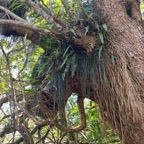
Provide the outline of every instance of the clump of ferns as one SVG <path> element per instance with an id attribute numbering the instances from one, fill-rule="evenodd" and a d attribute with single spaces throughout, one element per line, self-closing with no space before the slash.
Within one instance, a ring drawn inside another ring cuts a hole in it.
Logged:
<path id="1" fill-rule="evenodd" d="M 71 72 L 71 76 L 73 77 L 75 73 L 77 66 L 76 58 L 76 54 L 74 50 L 70 44 L 66 49 L 63 55 L 62 56 L 62 60 L 63 58 L 61 65 L 60 63 L 59 69 L 63 69 L 62 78 L 65 79 L 66 74 L 69 70 Z"/>
<path id="2" fill-rule="evenodd" d="M 105 45 L 104 40 L 104 31 L 107 31 L 107 25 L 105 24 L 99 25 L 96 21 L 97 33 L 96 38 L 97 44 L 98 44 L 92 52 L 87 53 L 81 48 L 77 48 L 77 47 L 72 45 L 68 45 L 63 55 L 62 56 L 62 63 L 61 63 L 59 68 L 61 69 L 62 68 L 64 69 L 63 74 L 63 79 L 68 71 L 69 69 L 71 73 L 72 78 L 74 75 L 76 70 L 79 69 L 80 72 L 82 70 L 78 68 L 81 65 L 85 65 L 85 67 L 83 67 L 82 71 L 86 71 L 85 70 L 87 67 L 87 65 L 91 66 L 92 63 L 95 65 L 96 62 L 93 62 L 94 59 L 96 59 L 96 61 L 102 61 L 103 59 L 103 53 Z M 85 34 L 86 36 L 89 32 L 89 26 L 86 26 L 85 29 Z M 75 35 L 74 31 L 71 33 Z M 83 63 L 86 62 L 85 64 Z"/>

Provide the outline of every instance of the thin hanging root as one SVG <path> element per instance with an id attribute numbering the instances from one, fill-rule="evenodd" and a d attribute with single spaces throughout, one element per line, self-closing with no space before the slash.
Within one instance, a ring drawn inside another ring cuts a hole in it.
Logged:
<path id="1" fill-rule="evenodd" d="M 77 102 L 80 115 L 81 121 L 81 125 L 77 127 L 73 128 L 67 128 L 67 131 L 74 131 L 72 132 L 80 131 L 86 128 L 86 117 L 84 107 L 84 98 L 78 97 L 78 98 Z"/>
<path id="2" fill-rule="evenodd" d="M 55 122 L 54 125 L 55 126 L 59 129 L 66 132 L 77 132 L 82 130 L 86 128 L 86 117 L 84 107 L 84 98 L 78 97 L 77 104 L 78 104 L 78 108 L 80 115 L 81 121 L 81 125 L 73 128 L 68 127 L 64 126 L 61 125 Z"/>

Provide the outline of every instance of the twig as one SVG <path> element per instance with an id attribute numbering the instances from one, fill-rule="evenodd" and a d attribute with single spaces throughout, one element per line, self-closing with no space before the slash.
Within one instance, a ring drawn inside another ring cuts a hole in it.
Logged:
<path id="1" fill-rule="evenodd" d="M 96 28 L 96 26 L 86 12 L 83 7 L 81 0 L 78 0 L 78 3 L 81 9 L 84 16 L 84 19 L 89 21 L 88 22 L 95 30 Z"/>
<path id="2" fill-rule="evenodd" d="M 41 136 L 41 127 L 38 127 L 38 134 L 39 144 L 41 144 L 42 139 Z"/>
<path id="3" fill-rule="evenodd" d="M 70 18 L 71 20 L 73 17 L 73 16 L 70 10 L 70 5 L 68 1 L 69 0 L 61 0 L 62 3 L 64 7 Z"/>
<path id="4" fill-rule="evenodd" d="M 26 57 L 22 68 L 19 70 L 18 75 L 18 77 L 23 70 L 24 70 L 28 63 L 30 53 L 29 52 L 28 53 L 26 49 Z M 19 78 L 19 80 L 20 80 L 20 79 Z"/>
<path id="5" fill-rule="evenodd" d="M 7 55 L 9 55 L 14 52 L 18 52 L 23 50 L 24 49 L 26 48 L 23 46 L 21 48 L 15 49 L 12 50 L 7 53 Z"/>
<path id="6" fill-rule="evenodd" d="M 21 137 L 12 144 L 19 144 L 24 141 L 23 137 Z M 35 127 L 34 128 L 31 132 L 31 135 L 35 134 L 37 131 L 38 127 L 37 126 Z"/>
<path id="7" fill-rule="evenodd" d="M 15 19 L 19 21 L 26 22 L 25 20 L 15 14 L 9 10 L 2 6 L 0 6 L 0 9 L 4 11 L 4 13 L 5 11 L 7 15 L 8 14 L 14 18 Z"/>

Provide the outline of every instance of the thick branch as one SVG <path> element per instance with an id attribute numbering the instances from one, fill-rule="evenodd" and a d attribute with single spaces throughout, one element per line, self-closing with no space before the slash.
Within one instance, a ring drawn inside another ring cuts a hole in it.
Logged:
<path id="1" fill-rule="evenodd" d="M 12 20 L 8 20 L 2 19 L 0 20 L 0 24 L 5 25 L 5 24 L 9 26 L 12 26 L 21 28 L 26 30 L 28 34 L 29 31 L 32 31 L 40 33 L 46 36 L 53 37 L 55 36 L 54 31 L 53 33 L 48 30 L 36 27 L 36 26 L 31 24 L 17 21 Z"/>
<path id="2" fill-rule="evenodd" d="M 14 27 L 14 29 L 22 29 L 23 33 L 25 31 L 26 34 L 29 34 L 30 32 L 30 35 L 34 33 L 38 33 L 40 35 L 42 35 L 48 38 L 52 38 L 57 39 L 63 41 L 70 41 L 70 38 L 68 34 L 62 34 L 52 30 L 51 31 L 46 29 L 40 28 L 37 27 L 37 26 L 27 23 L 11 20 L 8 20 L 2 19 L 0 20 L 0 24 L 4 25 L 6 24 L 8 26 Z M 95 47 L 96 41 L 96 40 L 95 36 L 85 36 L 83 33 L 81 37 L 82 38 L 78 38 L 74 36 L 71 40 L 73 43 L 73 44 L 78 46 L 79 49 L 79 47 L 84 49 L 88 52 L 93 51 L 91 50 Z M 40 37 L 38 35 L 36 36 Z M 38 41 L 37 44 L 39 43 Z M 32 37 L 31 39 L 33 39 Z"/>
<path id="3" fill-rule="evenodd" d="M 14 32 L 14 35 L 25 37 L 25 35 L 27 39 L 31 40 L 34 44 L 38 45 L 44 49 L 47 49 L 47 44 L 45 41 L 44 43 L 42 39 L 47 39 L 47 37 L 45 36 L 40 36 L 42 35 L 37 32 L 33 31 L 26 32 L 28 31 L 25 29 L 23 29 L 19 27 L 10 26 L 7 28 L 7 32 L 8 36 L 12 33 L 13 34 Z"/>

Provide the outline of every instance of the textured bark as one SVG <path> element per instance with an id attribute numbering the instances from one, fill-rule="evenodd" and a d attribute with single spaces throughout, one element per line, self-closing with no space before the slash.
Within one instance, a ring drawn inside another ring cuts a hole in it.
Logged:
<path id="1" fill-rule="evenodd" d="M 117 59 L 115 66 L 108 60 L 105 65 L 106 76 L 105 81 L 106 85 L 105 88 L 98 87 L 98 91 L 101 91 L 98 94 L 103 100 L 98 101 L 105 119 L 111 126 L 111 127 L 117 131 L 121 139 L 124 144 L 144 144 L 144 110 L 143 112 L 144 106 L 144 39 L 143 30 L 141 25 L 141 21 L 140 12 L 137 8 L 138 6 L 136 1 L 132 0 L 123 1 L 115 0 L 116 1 L 111 0 L 107 1 L 108 0 L 98 0 L 96 5 L 97 9 L 101 11 L 101 13 L 104 17 L 103 21 L 107 24 L 108 28 L 108 32 L 106 35 L 106 44 L 111 53 L 116 55 Z M 133 4 L 132 14 L 134 15 L 129 16 L 125 7 L 126 3 L 131 3 Z M 116 110 L 112 110 L 113 107 Z"/>
<path id="2" fill-rule="evenodd" d="M 64 94 L 65 98 L 63 107 L 66 103 L 72 92 L 76 92 L 80 98 L 86 97 L 94 101 L 99 105 L 103 119 L 115 130 L 120 137 L 123 144 L 144 144 L 144 79 L 144 33 L 139 6 L 139 0 L 98 0 L 95 2 L 94 11 L 95 19 L 97 19 L 102 23 L 106 23 L 108 27 L 108 31 L 106 32 L 105 43 L 105 48 L 111 53 L 108 55 L 103 53 L 105 75 L 104 76 L 104 85 L 97 83 L 92 87 L 92 81 L 86 79 L 84 89 L 91 88 L 87 95 L 83 95 L 80 77 L 78 73 L 72 78 L 67 75 L 66 82 L 66 88 Z M 86 37 L 81 36 L 80 38 L 73 38 L 71 43 L 78 47 L 82 47 L 88 52 L 93 50 L 95 44 L 93 35 Z M 30 33 L 28 34 L 28 38 L 37 44 L 40 44 L 40 37 L 36 30 L 32 31 L 32 27 L 29 27 Z M 19 35 L 24 36 L 25 32 L 24 25 L 22 30 L 20 31 L 20 27 L 16 28 L 12 25 L 10 28 L 15 30 Z M 59 36 L 62 39 L 69 40 L 67 36 L 61 36 L 57 35 L 56 35 L 59 40 Z M 111 55 L 115 55 L 116 59 L 114 64 L 111 59 Z M 38 32 L 43 32 L 44 36 L 50 37 L 49 36 L 47 31 L 47 36 L 44 31 L 40 29 Z M 35 37 L 39 40 L 35 42 Z M 81 116 L 85 115 L 81 111 Z M 33 33 L 35 35 L 33 38 Z"/>

